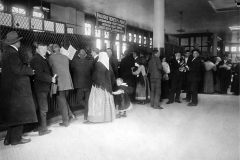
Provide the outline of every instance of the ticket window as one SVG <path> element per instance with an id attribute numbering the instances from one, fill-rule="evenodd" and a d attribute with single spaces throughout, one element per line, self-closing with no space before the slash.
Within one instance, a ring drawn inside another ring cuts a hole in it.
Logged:
<path id="1" fill-rule="evenodd" d="M 100 49 L 98 50 L 102 49 L 102 46 L 101 39 L 96 39 L 96 48 Z"/>

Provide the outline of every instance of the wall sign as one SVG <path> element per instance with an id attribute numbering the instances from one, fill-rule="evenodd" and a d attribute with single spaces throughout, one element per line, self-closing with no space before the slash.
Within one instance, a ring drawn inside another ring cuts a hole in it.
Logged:
<path id="1" fill-rule="evenodd" d="M 126 26 L 127 22 L 124 20 L 111 16 L 97 12 L 96 13 L 96 24 L 98 29 L 102 29 L 103 30 L 113 32 L 125 34 L 126 32 Z"/>

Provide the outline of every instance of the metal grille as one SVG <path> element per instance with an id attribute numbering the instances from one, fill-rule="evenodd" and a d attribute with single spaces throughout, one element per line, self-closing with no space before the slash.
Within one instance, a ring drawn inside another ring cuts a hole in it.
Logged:
<path id="1" fill-rule="evenodd" d="M 43 24 L 42 20 L 39 19 L 31 18 L 31 29 L 38 30 L 43 30 Z"/>
<path id="2" fill-rule="evenodd" d="M 16 28 L 29 29 L 29 18 L 21 15 L 14 14 L 13 17 L 13 24 L 15 25 L 12 25 Z"/>
<path id="3" fill-rule="evenodd" d="M 7 14 L 7 13 L 0 12 L 0 25 L 9 26 L 13 25 L 12 24 L 12 18 L 11 14 Z"/>
<path id="4" fill-rule="evenodd" d="M 23 38 L 21 41 L 21 45 L 32 49 L 33 53 L 35 49 L 33 43 L 36 42 L 44 42 L 48 45 L 49 44 L 59 44 L 67 49 L 70 44 L 78 50 L 83 49 L 89 50 L 93 46 L 94 42 L 94 37 L 75 34 L 71 34 L 67 33 L 66 24 L 64 23 L 56 22 L 48 20 L 40 19 L 19 15 L 0 12 L 0 34 L 1 42 L 0 49 L 2 52 L 4 48 L 2 43 L 6 36 L 10 31 L 17 31 L 18 35 Z M 71 106 L 75 106 L 78 105 L 76 99 L 76 95 L 75 90 L 70 91 L 68 99 Z M 48 99 L 49 105 L 49 110 L 58 110 L 57 102 L 55 97 Z"/>

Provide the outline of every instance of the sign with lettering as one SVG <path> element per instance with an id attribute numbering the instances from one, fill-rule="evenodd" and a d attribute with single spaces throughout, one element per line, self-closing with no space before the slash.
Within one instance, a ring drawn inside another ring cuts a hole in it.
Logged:
<path id="1" fill-rule="evenodd" d="M 125 34 L 126 30 L 126 26 L 127 22 L 124 20 L 117 18 L 104 14 L 97 12 L 96 13 L 96 20 L 97 28 L 100 29 L 107 31 L 121 33 Z"/>

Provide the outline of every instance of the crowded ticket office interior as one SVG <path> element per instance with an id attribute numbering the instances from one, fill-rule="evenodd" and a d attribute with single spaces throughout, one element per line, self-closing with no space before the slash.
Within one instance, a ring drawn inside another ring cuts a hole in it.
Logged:
<path id="1" fill-rule="evenodd" d="M 119 73 L 121 60 L 126 56 L 125 52 L 136 52 L 147 59 L 151 57 L 154 50 L 158 50 L 161 56 L 165 56 L 168 63 L 174 57 L 176 52 L 181 53 L 183 57 L 186 51 L 192 51 L 198 48 L 201 57 L 214 60 L 218 57 L 223 58 L 226 54 L 231 62 L 233 69 L 237 64 L 236 57 L 240 56 L 240 25 L 240 12 L 237 0 L 207 0 L 195 1 L 183 0 L 179 1 L 169 0 L 131 0 L 131 3 L 127 0 L 120 1 L 116 0 L 111 1 L 91 0 L 74 0 L 70 1 L 58 0 L 0 0 L 0 56 L 4 50 L 5 45 L 4 42 L 9 32 L 16 31 L 21 38 L 21 44 L 22 48 L 25 52 L 25 63 L 29 64 L 35 53 L 35 42 L 43 42 L 47 44 L 57 44 L 61 47 L 67 50 L 71 45 L 76 51 L 70 61 L 77 57 L 79 52 L 83 49 L 89 59 L 93 58 L 91 54 L 93 47 L 106 52 L 107 47 L 112 49 L 113 55 L 117 58 Z M 48 99 L 48 124 L 56 124 L 61 119 L 59 107 L 55 96 Z M 73 112 L 77 116 L 82 116 L 84 113 L 84 107 L 78 104 L 75 90 L 70 90 L 68 100 Z M 6 133 L 7 127 L 1 124 L 0 129 L 0 138 L 3 140 Z M 231 91 L 231 83 L 235 73 L 232 72 L 230 79 L 228 91 L 228 95 L 223 94 L 222 96 L 233 96 Z M 200 85 L 199 93 L 204 93 L 204 84 Z M 33 130 L 32 126 L 27 126 L 26 132 Z M 218 90 L 212 95 L 220 95 Z M 0 57 L 0 72 L 1 70 L 1 55 Z M 155 5 L 160 3 L 165 5 Z"/>

